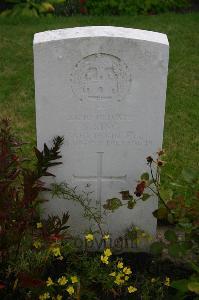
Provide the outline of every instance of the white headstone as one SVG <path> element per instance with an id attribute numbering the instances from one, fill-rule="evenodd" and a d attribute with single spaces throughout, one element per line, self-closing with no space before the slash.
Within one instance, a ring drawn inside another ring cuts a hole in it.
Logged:
<path id="1" fill-rule="evenodd" d="M 127 28 L 111 27 L 100 27 L 85 27 L 65 29 L 36 33 L 34 40 L 34 66 L 35 78 L 37 134 L 38 147 L 42 148 L 44 142 L 50 142 L 55 135 L 63 135 L 65 140 L 62 150 L 63 165 L 55 169 L 58 182 L 65 181 L 84 190 L 86 185 L 90 183 L 90 189 L 93 193 L 93 205 L 100 209 L 108 198 L 119 197 L 119 192 L 123 190 L 133 191 L 141 174 L 148 170 L 145 159 L 148 155 L 153 154 L 162 146 L 168 65 L 169 46 L 167 36 L 160 33 Z M 152 199 L 145 202 L 140 201 L 132 211 L 124 207 L 107 217 L 107 230 L 111 232 L 114 238 L 123 235 L 129 227 L 133 224 L 152 234 L 156 233 L 156 220 L 151 214 L 157 207 L 157 199 Z M 68 209 L 70 214 L 71 229 L 75 233 L 82 233 L 89 226 L 81 217 L 82 212 L 77 204 L 60 199 L 50 201 L 47 205 L 47 213 L 60 213 Z"/>

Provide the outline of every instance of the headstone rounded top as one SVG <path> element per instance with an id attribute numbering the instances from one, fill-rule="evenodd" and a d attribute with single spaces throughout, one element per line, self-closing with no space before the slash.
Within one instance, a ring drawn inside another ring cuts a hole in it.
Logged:
<path id="1" fill-rule="evenodd" d="M 104 26 L 91 26 L 87 27 L 78 27 L 62 29 L 47 31 L 34 34 L 34 45 L 42 43 L 46 43 L 48 42 L 68 39 L 92 37 L 116 37 L 130 39 L 143 40 L 156 43 L 168 45 L 167 35 L 160 33 L 156 32 L 137 29 L 127 28 L 122 27 Z"/>

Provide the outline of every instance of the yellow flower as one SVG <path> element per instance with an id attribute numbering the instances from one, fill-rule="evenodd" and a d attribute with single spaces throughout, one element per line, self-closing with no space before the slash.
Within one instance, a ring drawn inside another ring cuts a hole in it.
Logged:
<path id="1" fill-rule="evenodd" d="M 43 227 L 43 226 L 41 222 L 40 222 L 36 224 L 38 230 L 39 229 Z"/>
<path id="2" fill-rule="evenodd" d="M 63 276 L 58 279 L 58 284 L 61 285 L 65 285 L 68 281 L 65 276 Z"/>
<path id="3" fill-rule="evenodd" d="M 125 276 L 125 281 L 128 281 L 129 280 L 129 276 Z"/>
<path id="4" fill-rule="evenodd" d="M 110 263 L 108 261 L 109 257 L 107 256 L 105 256 L 101 255 L 101 259 L 102 263 L 106 264 Z"/>
<path id="5" fill-rule="evenodd" d="M 119 261 L 117 265 L 118 268 L 121 269 L 123 268 L 123 262 Z"/>
<path id="6" fill-rule="evenodd" d="M 153 283 L 157 281 L 155 280 L 157 279 L 153 278 L 151 279 L 151 283 Z"/>
<path id="7" fill-rule="evenodd" d="M 47 282 L 46 280 L 46 285 L 49 286 L 53 285 L 54 284 L 51 278 L 49 276 Z"/>
<path id="8" fill-rule="evenodd" d="M 124 267 L 123 272 L 124 274 L 128 275 L 132 274 L 132 272 L 130 268 Z"/>
<path id="9" fill-rule="evenodd" d="M 116 276 L 116 272 L 113 272 L 109 274 L 110 276 L 115 277 Z"/>
<path id="10" fill-rule="evenodd" d="M 48 293 L 44 293 L 44 294 L 39 296 L 39 300 L 45 300 L 50 298 L 50 294 L 47 292 Z"/>
<path id="11" fill-rule="evenodd" d="M 170 278 L 168 277 L 167 276 L 164 282 L 165 287 L 166 286 L 170 286 Z"/>
<path id="12" fill-rule="evenodd" d="M 36 249 L 41 248 L 42 245 L 40 241 L 36 240 L 37 241 L 34 241 L 33 245 Z"/>
<path id="13" fill-rule="evenodd" d="M 58 294 L 56 298 L 56 300 L 62 300 L 63 297 L 61 297 L 63 296 Z"/>
<path id="14" fill-rule="evenodd" d="M 74 294 L 74 290 L 73 286 L 69 286 L 66 290 L 70 295 Z"/>
<path id="15" fill-rule="evenodd" d="M 108 247 L 105 251 L 104 249 L 104 255 L 109 257 L 110 255 L 111 257 L 112 253 L 110 249 Z"/>
<path id="16" fill-rule="evenodd" d="M 78 280 L 77 276 L 71 276 L 71 280 L 73 284 L 78 282 Z"/>
<path id="17" fill-rule="evenodd" d="M 111 237 L 108 235 L 109 234 L 103 236 L 104 241 L 105 240 L 107 240 Z"/>
<path id="18" fill-rule="evenodd" d="M 59 247 L 54 247 L 56 248 L 52 248 L 52 252 L 55 257 L 56 257 L 60 256 L 61 258 L 61 254 L 60 249 Z"/>
<path id="19" fill-rule="evenodd" d="M 62 255 L 57 258 L 57 259 L 61 261 L 62 259 L 63 261 L 63 256 Z"/>
<path id="20" fill-rule="evenodd" d="M 128 292 L 131 293 L 133 293 L 137 291 L 137 288 L 132 286 L 129 286 L 128 288 Z"/>
<path id="21" fill-rule="evenodd" d="M 124 275 L 122 274 L 118 274 L 116 277 L 115 281 L 114 281 L 117 285 L 121 285 L 125 282 L 124 279 L 120 278 Z"/>
<path id="22" fill-rule="evenodd" d="M 85 237 L 86 240 L 89 241 L 89 242 L 94 240 L 94 238 L 93 234 L 87 234 Z"/>

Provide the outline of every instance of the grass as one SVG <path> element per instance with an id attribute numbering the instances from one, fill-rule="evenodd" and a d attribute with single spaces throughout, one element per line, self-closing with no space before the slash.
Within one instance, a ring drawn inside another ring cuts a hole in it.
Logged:
<path id="1" fill-rule="evenodd" d="M 34 94 L 33 63 L 32 42 L 34 33 L 51 29 L 80 26 L 93 25 L 108 25 L 130 27 L 163 32 L 167 34 L 170 42 L 170 57 L 168 83 L 164 139 L 164 147 L 167 152 L 167 161 L 169 161 L 167 168 L 173 175 L 178 176 L 181 169 L 185 166 L 195 168 L 198 160 L 198 155 L 199 137 L 198 133 L 199 113 L 198 89 L 197 89 L 199 73 L 198 67 L 199 61 L 198 51 L 199 47 L 198 29 L 199 13 L 181 14 L 177 14 L 171 13 L 154 16 L 118 17 L 98 17 L 34 18 L 0 18 L 0 108 L 1 116 L 9 116 L 13 121 L 14 125 L 22 135 L 24 139 L 29 141 L 31 148 L 35 143 L 35 117 Z"/>

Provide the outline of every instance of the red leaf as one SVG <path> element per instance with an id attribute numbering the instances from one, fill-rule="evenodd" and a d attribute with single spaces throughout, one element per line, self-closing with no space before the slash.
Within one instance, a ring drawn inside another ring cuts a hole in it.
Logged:
<path id="1" fill-rule="evenodd" d="M 55 241 L 62 240 L 64 238 L 63 235 L 55 234 L 51 234 L 53 235 L 50 235 L 48 239 L 51 241 Z"/>
<path id="2" fill-rule="evenodd" d="M 0 289 L 2 289 L 6 287 L 6 285 L 1 283 L 0 284 Z"/>
<path id="3" fill-rule="evenodd" d="M 43 281 L 39 279 L 32 278 L 29 274 L 23 273 L 22 272 L 19 276 L 20 285 L 25 288 L 38 287 L 45 285 L 45 281 Z"/>

